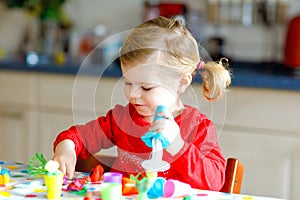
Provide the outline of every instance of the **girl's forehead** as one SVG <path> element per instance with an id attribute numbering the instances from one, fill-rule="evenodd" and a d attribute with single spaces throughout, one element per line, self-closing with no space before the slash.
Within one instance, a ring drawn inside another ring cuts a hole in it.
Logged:
<path id="1" fill-rule="evenodd" d="M 140 65 L 142 66 L 130 67 L 125 67 L 127 68 L 122 67 L 122 72 L 124 79 L 133 83 L 148 83 L 167 84 L 171 81 L 176 81 L 174 80 L 178 79 L 178 74 L 176 73 L 171 69 L 167 67 L 154 65 Z"/>

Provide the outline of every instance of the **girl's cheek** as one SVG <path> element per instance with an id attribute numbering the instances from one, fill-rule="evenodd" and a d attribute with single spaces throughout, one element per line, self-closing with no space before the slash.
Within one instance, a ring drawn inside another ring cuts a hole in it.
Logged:
<path id="1" fill-rule="evenodd" d="M 124 94 L 128 101 L 130 98 L 130 89 L 126 86 L 124 86 L 124 87 L 123 91 L 124 89 Z"/>

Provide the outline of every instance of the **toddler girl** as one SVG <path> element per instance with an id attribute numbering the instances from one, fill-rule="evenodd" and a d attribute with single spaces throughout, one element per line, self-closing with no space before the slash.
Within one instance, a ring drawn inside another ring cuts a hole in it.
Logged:
<path id="1" fill-rule="evenodd" d="M 89 122 L 87 124 L 74 126 L 58 135 L 54 144 L 54 152 L 53 160 L 60 162 L 60 169 L 71 178 L 73 175 L 77 159 L 84 159 L 98 152 L 102 149 L 106 149 L 116 145 L 118 154 L 115 162 L 112 167 L 112 171 L 121 171 L 125 177 L 143 171 L 142 162 L 149 159 L 152 149 L 145 144 L 141 138 L 149 130 L 159 132 L 171 143 L 163 151 L 163 160 L 170 163 L 170 168 L 163 172 L 159 172 L 158 176 L 175 179 L 188 183 L 195 188 L 214 190 L 219 190 L 224 182 L 225 160 L 218 145 L 217 136 L 214 124 L 207 117 L 194 107 L 183 104 L 180 98 L 192 81 L 193 76 L 199 71 L 203 71 L 202 75 L 203 81 L 203 93 L 206 99 L 210 101 L 220 100 L 230 82 L 230 74 L 222 64 L 212 62 L 204 63 L 199 56 L 198 45 L 189 31 L 178 21 L 162 17 L 158 17 L 143 23 L 135 28 L 125 40 L 120 51 L 121 68 L 124 81 L 124 93 L 128 101 L 128 105 L 117 105 L 107 112 L 106 116 L 101 116 L 97 119 Z M 152 122 L 157 105 L 163 105 L 168 107 L 171 113 L 159 113 L 166 119 Z"/>

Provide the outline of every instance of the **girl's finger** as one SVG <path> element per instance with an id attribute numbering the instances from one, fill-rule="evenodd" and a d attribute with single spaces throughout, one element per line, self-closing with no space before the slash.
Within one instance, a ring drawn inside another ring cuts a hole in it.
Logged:
<path id="1" fill-rule="evenodd" d="M 163 128 L 165 126 L 166 120 L 167 119 L 159 119 L 161 120 L 157 120 L 152 123 L 150 130 L 155 132 L 159 132 L 159 130 Z"/>
<path id="2" fill-rule="evenodd" d="M 174 119 L 174 118 L 171 112 L 161 112 L 157 114 L 157 116 L 164 117 L 166 119 L 170 119 L 168 120 L 173 119 Z"/>
<path id="3" fill-rule="evenodd" d="M 59 170 L 64 174 L 66 174 L 66 164 L 64 163 L 60 163 Z"/>
<path id="4" fill-rule="evenodd" d="M 72 165 L 67 165 L 66 168 L 66 174 L 68 177 L 68 179 L 72 179 L 74 175 L 75 171 L 75 167 Z"/>

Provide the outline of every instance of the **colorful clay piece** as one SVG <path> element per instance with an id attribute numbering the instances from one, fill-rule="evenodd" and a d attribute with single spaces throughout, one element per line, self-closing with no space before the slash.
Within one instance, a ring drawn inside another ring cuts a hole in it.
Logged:
<path id="1" fill-rule="evenodd" d="M 104 172 L 104 168 L 100 165 L 97 165 L 96 167 L 92 169 L 90 174 L 89 176 L 91 180 L 91 182 L 97 182 L 101 180 Z"/>
<path id="2" fill-rule="evenodd" d="M 27 168 L 28 173 L 32 175 L 36 175 L 45 174 L 45 168 L 44 168 L 47 162 L 43 155 L 43 154 L 36 153 L 35 156 L 36 157 L 31 157 L 29 160 L 29 166 Z"/>
<path id="3" fill-rule="evenodd" d="M 7 168 L 13 170 L 18 169 L 18 167 L 13 165 L 8 165 Z"/>
<path id="4" fill-rule="evenodd" d="M 86 182 L 83 182 L 81 181 L 85 179 L 81 179 L 75 178 L 67 187 L 67 191 L 78 191 L 84 189 L 84 186 Z"/>
<path id="5" fill-rule="evenodd" d="M 205 193 L 201 193 L 196 195 L 197 196 L 203 196 L 201 197 L 206 196 L 207 196 L 209 195 Z"/>
<path id="6" fill-rule="evenodd" d="M 145 173 L 140 173 L 135 176 L 131 174 L 129 178 L 135 181 L 135 186 L 138 192 L 138 196 L 137 200 L 147 200 L 149 199 L 147 194 L 149 190 L 152 187 L 153 183 L 153 179 L 146 176 L 145 177 Z"/>
<path id="7" fill-rule="evenodd" d="M 98 165 L 94 168 L 93 168 L 88 176 L 80 178 L 76 178 L 70 183 L 68 187 L 69 187 L 69 191 L 77 191 L 83 189 L 83 186 L 84 184 L 92 182 L 93 183 L 99 182 L 102 178 L 104 171 L 103 167 L 100 165 Z M 64 185 L 66 185 L 68 181 L 67 176 L 64 176 Z"/>
<path id="8" fill-rule="evenodd" d="M 75 194 L 81 196 L 86 196 L 87 194 L 87 189 L 85 185 L 83 188 L 83 189 L 75 191 L 69 191 L 70 194 Z"/>
<path id="9" fill-rule="evenodd" d="M 33 190 L 34 192 L 38 193 L 42 193 L 47 192 L 47 190 L 39 188 L 37 188 Z"/>
<path id="10" fill-rule="evenodd" d="M 194 194 L 186 196 L 182 199 L 185 200 L 195 200 L 196 199 L 196 195 Z M 207 195 L 206 194 L 206 196 L 207 196 Z"/>
<path id="11" fill-rule="evenodd" d="M 156 198 L 164 196 L 164 186 L 166 182 L 166 179 L 162 177 L 157 177 L 159 178 L 156 178 L 152 186 L 149 190 L 147 194 L 148 194 L 148 197 L 152 198 Z"/>
<path id="12" fill-rule="evenodd" d="M 10 172 L 6 169 L 5 169 L 0 166 L 0 184 L 4 184 L 5 185 L 9 183 L 10 181 L 10 176 L 11 178 Z"/>
<path id="13" fill-rule="evenodd" d="M 122 191 L 122 185 L 121 183 L 111 182 L 104 182 L 100 184 L 100 188 L 101 196 L 102 200 L 123 200 Z"/>
<path id="14" fill-rule="evenodd" d="M 244 200 L 253 200 L 255 198 L 251 196 L 245 196 L 241 199 Z"/>
<path id="15" fill-rule="evenodd" d="M 123 177 L 122 180 L 122 194 L 125 195 L 129 195 L 138 194 L 138 192 L 135 186 L 135 181 L 129 178 L 125 177 Z"/>
<path id="16" fill-rule="evenodd" d="M 94 200 L 94 199 L 91 192 L 88 192 L 86 198 L 85 196 L 83 200 Z"/>
<path id="17" fill-rule="evenodd" d="M 4 196 L 5 197 L 10 197 L 12 195 L 8 192 L 4 191 L 0 191 L 0 195 Z"/>
<path id="18" fill-rule="evenodd" d="M 100 165 L 98 165 L 94 168 L 93 168 L 88 176 L 80 178 L 76 178 L 72 180 L 73 181 L 69 183 L 65 191 L 68 191 L 69 193 L 78 195 L 82 196 L 86 196 L 87 194 L 87 189 L 86 184 L 99 182 L 102 178 L 104 171 L 103 167 Z M 64 185 L 67 185 L 68 181 L 66 175 L 64 178 Z"/>
<path id="19" fill-rule="evenodd" d="M 24 196 L 27 198 L 33 198 L 37 197 L 37 195 L 33 194 L 28 194 Z"/>
<path id="20" fill-rule="evenodd" d="M 64 175 L 63 180 L 63 185 L 67 185 L 69 180 L 67 175 Z"/>

